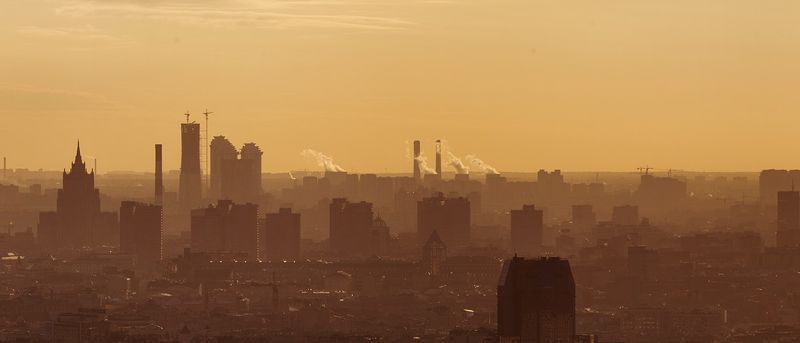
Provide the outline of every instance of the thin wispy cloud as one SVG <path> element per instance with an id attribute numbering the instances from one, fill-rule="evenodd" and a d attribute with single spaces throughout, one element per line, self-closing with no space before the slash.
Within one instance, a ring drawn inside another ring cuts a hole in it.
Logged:
<path id="1" fill-rule="evenodd" d="M 354 4 L 346 1 L 179 1 L 160 2 L 140 1 L 96 1 L 87 0 L 70 2 L 57 8 L 56 13 L 66 16 L 113 16 L 134 19 L 169 21 L 185 24 L 231 27 L 243 26 L 282 29 L 305 28 L 329 28 L 392 31 L 411 30 L 419 25 L 415 22 L 400 18 L 363 14 L 368 11 L 345 10 L 342 6 Z"/>

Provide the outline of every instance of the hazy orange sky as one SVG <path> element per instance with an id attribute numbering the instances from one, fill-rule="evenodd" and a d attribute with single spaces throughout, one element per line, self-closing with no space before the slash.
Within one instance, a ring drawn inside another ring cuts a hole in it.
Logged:
<path id="1" fill-rule="evenodd" d="M 316 168 L 299 154 L 306 147 L 330 153 L 341 166 L 353 172 L 410 170 L 405 143 L 418 137 L 430 156 L 435 138 L 446 139 L 457 155 L 475 154 L 503 172 L 560 168 L 566 170 L 632 170 L 641 165 L 690 170 L 751 170 L 799 167 L 800 85 L 800 2 L 793 0 L 587 1 L 551 0 L 352 0 L 148 0 L 0 1 L 0 153 L 8 158 L 10 167 L 60 169 L 67 166 L 79 137 L 85 154 L 97 158 L 100 170 L 152 170 L 153 143 L 164 143 L 166 169 L 179 167 L 179 125 L 187 109 L 197 116 L 206 108 L 214 111 L 210 133 L 227 135 L 237 147 L 254 140 L 264 151 L 264 171 Z"/>

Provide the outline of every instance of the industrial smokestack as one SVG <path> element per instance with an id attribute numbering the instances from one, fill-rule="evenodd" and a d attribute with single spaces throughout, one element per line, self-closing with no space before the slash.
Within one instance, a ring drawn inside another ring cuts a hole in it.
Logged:
<path id="1" fill-rule="evenodd" d="M 164 191 L 163 187 L 162 158 L 162 144 L 155 144 L 155 205 L 163 205 L 163 195 Z"/>
<path id="2" fill-rule="evenodd" d="M 436 154 L 435 161 L 435 170 L 436 174 L 441 176 L 442 172 L 442 144 L 441 140 L 436 140 L 436 146 L 435 150 Z"/>
<path id="3" fill-rule="evenodd" d="M 413 167 L 414 179 L 418 182 L 422 181 L 421 180 L 421 172 L 419 162 L 419 160 L 421 152 L 420 141 L 416 139 L 413 143 L 414 154 L 413 157 Z"/>

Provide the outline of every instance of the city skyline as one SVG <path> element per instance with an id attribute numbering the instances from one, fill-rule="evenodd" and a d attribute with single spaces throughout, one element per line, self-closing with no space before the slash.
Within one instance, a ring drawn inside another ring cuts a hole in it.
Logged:
<path id="1" fill-rule="evenodd" d="M 240 142 L 257 142 L 264 150 L 264 171 L 283 171 L 305 166 L 299 152 L 308 148 L 327 152 L 349 171 L 406 171 L 405 141 L 421 139 L 432 156 L 434 139 L 446 139 L 458 155 L 478 154 L 500 170 L 515 171 L 543 169 L 628 171 L 646 163 L 665 168 L 719 171 L 797 167 L 781 158 L 782 147 L 794 145 L 800 107 L 793 99 L 793 86 L 798 75 L 795 19 L 800 11 L 799 4 L 780 0 L 763 10 L 757 1 L 699 1 L 691 5 L 621 1 L 611 4 L 508 1 L 501 6 L 489 1 L 391 1 L 357 2 L 325 1 L 123 1 L 105 4 L 90 0 L 38 1 L 0 4 L 0 39 L 15 48 L 0 52 L 0 145 L 11 166 L 60 170 L 69 162 L 48 159 L 49 153 L 65 157 L 72 142 L 81 137 L 106 170 L 150 170 L 140 165 L 150 159 L 148 146 L 163 142 L 166 170 L 176 170 L 179 140 L 173 133 L 185 110 L 191 111 L 198 122 L 205 107 L 213 111 L 210 134 L 223 134 Z M 32 140 L 48 143 L 24 146 L 18 143 Z"/>

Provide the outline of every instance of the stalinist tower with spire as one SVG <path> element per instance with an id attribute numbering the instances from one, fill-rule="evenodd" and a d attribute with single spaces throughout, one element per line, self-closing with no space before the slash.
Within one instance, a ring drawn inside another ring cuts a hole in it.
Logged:
<path id="1" fill-rule="evenodd" d="M 95 170 L 88 171 L 81 155 L 79 141 L 76 154 L 69 171 L 64 170 L 62 178 L 62 189 L 58 190 L 55 212 L 40 212 L 39 230 L 38 235 L 44 244 L 52 248 L 66 248 L 93 247 L 108 244 L 114 244 L 118 238 L 117 215 L 113 212 L 100 212 L 100 194 L 99 189 L 95 188 Z"/>

